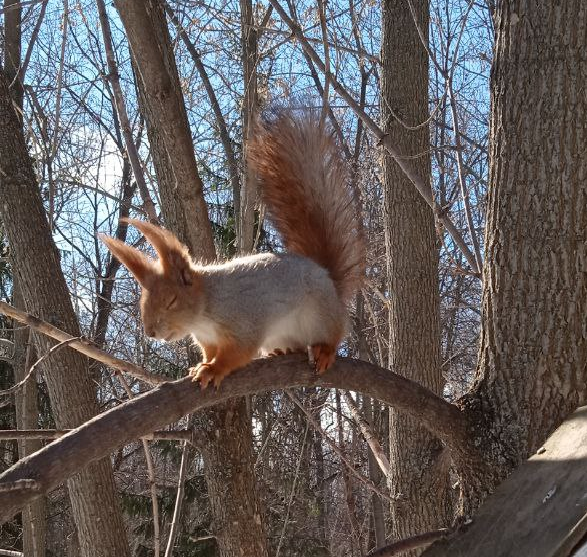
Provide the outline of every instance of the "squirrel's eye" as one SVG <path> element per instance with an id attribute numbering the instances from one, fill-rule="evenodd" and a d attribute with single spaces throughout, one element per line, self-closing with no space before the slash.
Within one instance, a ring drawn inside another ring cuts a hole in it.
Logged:
<path id="1" fill-rule="evenodd" d="M 167 307 L 167 309 L 171 309 L 175 304 L 177 300 L 177 296 L 174 296 L 168 304 Z"/>

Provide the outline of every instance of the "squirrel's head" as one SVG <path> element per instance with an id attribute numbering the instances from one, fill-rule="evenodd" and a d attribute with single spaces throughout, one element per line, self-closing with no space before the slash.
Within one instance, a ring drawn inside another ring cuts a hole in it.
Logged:
<path id="1" fill-rule="evenodd" d="M 139 250 L 111 237 L 102 234 L 98 235 L 108 248 L 133 275 L 142 287 L 140 306 L 144 329 L 147 336 L 168 341 L 179 340 L 190 333 L 192 323 L 200 312 L 202 301 L 200 280 L 192 265 L 188 250 L 171 232 L 150 223 L 133 219 L 124 219 L 142 232 L 159 256 L 158 260 L 152 259 Z"/>

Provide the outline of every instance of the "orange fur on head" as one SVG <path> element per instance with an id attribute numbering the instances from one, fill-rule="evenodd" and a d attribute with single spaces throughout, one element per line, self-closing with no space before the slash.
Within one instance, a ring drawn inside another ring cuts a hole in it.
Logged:
<path id="1" fill-rule="evenodd" d="M 276 109 L 263 121 L 259 122 L 250 151 L 251 159 L 258 173 L 263 200 L 267 207 L 269 217 L 282 236 L 287 250 L 308 257 L 328 270 L 342 300 L 348 301 L 361 284 L 365 271 L 365 249 L 359 208 L 357 191 L 349 179 L 347 169 L 339 154 L 340 150 L 331 132 L 320 121 L 318 111 L 287 109 Z"/>
<path id="2" fill-rule="evenodd" d="M 149 223 L 132 219 L 123 219 L 141 231 L 156 250 L 160 260 L 155 261 L 136 249 L 108 236 L 99 235 L 111 252 L 130 270 L 142 287 L 140 306 L 143 324 L 147 336 L 167 340 L 177 340 L 190 334 L 194 316 L 198 314 L 203 302 L 203 295 L 200 278 L 192 266 L 187 248 L 169 231 Z"/>

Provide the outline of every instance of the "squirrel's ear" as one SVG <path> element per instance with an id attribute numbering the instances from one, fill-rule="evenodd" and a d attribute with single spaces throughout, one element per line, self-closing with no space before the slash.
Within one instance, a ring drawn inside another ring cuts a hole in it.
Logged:
<path id="1" fill-rule="evenodd" d="M 191 284 L 190 268 L 191 260 L 189 254 L 188 248 L 182 243 L 169 231 L 153 224 L 135 219 L 125 218 L 120 219 L 134 226 L 143 233 L 147 240 L 151 243 L 160 259 L 163 271 L 166 275 L 171 275 L 186 286 Z"/>
<path id="2" fill-rule="evenodd" d="M 104 234 L 98 234 L 99 239 L 108 247 L 111 252 L 133 275 L 142 286 L 146 287 L 149 280 L 153 275 L 155 262 L 140 251 L 133 247 L 128 245 L 121 241 Z"/>

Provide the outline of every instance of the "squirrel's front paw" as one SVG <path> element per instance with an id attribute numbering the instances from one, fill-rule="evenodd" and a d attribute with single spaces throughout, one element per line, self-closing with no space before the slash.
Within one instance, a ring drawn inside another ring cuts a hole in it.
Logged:
<path id="1" fill-rule="evenodd" d="M 225 375 L 222 371 L 217 368 L 213 363 L 207 363 L 203 362 L 189 369 L 189 375 L 192 376 L 192 381 L 199 382 L 202 389 L 206 389 L 210 382 L 213 382 L 215 387 L 219 387 Z"/>

